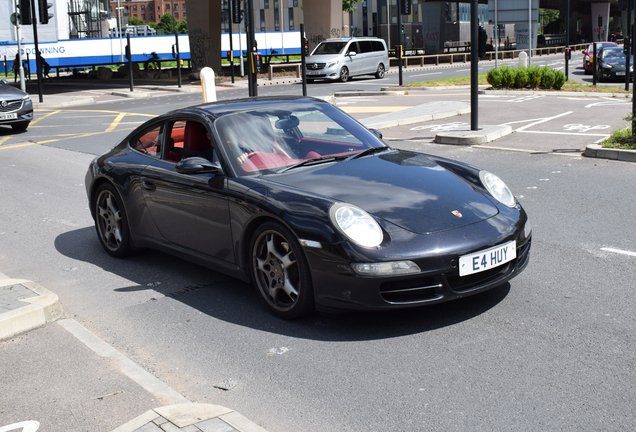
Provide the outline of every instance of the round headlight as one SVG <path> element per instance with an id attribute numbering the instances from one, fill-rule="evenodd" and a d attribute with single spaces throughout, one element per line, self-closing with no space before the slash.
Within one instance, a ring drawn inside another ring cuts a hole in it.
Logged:
<path id="1" fill-rule="evenodd" d="M 376 247 L 382 243 L 383 238 L 383 234 L 381 229 L 377 222 L 365 211 L 353 205 L 344 203 L 337 203 L 332 206 L 330 210 L 330 218 L 335 227 L 351 241 L 361 246 L 369 248 Z"/>
<path id="2" fill-rule="evenodd" d="M 480 179 L 482 183 L 494 198 L 509 207 L 514 207 L 516 203 L 516 199 L 510 190 L 500 178 L 490 172 L 484 171 L 480 171 Z"/>

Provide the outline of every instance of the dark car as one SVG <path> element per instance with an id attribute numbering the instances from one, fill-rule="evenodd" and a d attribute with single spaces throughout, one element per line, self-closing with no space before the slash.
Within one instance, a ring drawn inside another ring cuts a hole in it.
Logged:
<path id="1" fill-rule="evenodd" d="M 583 55 L 583 66 L 585 74 L 592 74 L 593 70 L 594 60 L 594 55 L 593 44 L 590 44 L 587 49 L 582 51 Z M 597 48 L 597 55 L 601 48 L 606 46 L 609 47 L 617 47 L 617 44 L 614 42 L 596 42 Z"/>
<path id="2" fill-rule="evenodd" d="M 270 310 L 282 318 L 296 318 L 318 310 L 405 308 L 455 299 L 491 289 L 516 276 L 528 265 L 531 233 L 527 215 L 505 184 L 495 175 L 458 162 L 419 153 L 392 149 L 383 143 L 379 131 L 370 131 L 330 103 L 310 98 L 261 97 L 198 106 L 171 112 L 146 122 L 106 154 L 91 162 L 86 178 L 87 193 L 100 242 L 111 256 L 122 257 L 139 248 L 156 248 L 253 283 Z"/>
<path id="3" fill-rule="evenodd" d="M 626 56 L 621 47 L 604 47 L 597 53 L 598 55 L 597 74 L 600 81 L 607 79 L 625 79 L 626 71 Z M 630 58 L 629 76 L 631 80 L 633 76 L 633 59 Z"/>
<path id="4" fill-rule="evenodd" d="M 33 104 L 28 94 L 10 85 L 4 80 L 0 80 L 0 125 L 10 125 L 16 130 L 26 130 L 30 122 L 33 118 Z"/>

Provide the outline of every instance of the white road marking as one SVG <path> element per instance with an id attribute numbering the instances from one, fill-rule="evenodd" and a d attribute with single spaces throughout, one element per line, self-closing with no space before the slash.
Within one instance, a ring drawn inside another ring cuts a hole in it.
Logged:
<path id="1" fill-rule="evenodd" d="M 84 327 L 76 321 L 72 319 L 63 319 L 56 322 L 68 331 L 89 348 L 102 357 L 113 359 L 120 368 L 121 372 L 137 383 L 153 395 L 169 404 L 174 404 L 189 403 L 190 401 L 175 390 L 126 357 L 117 350 Z"/>
<path id="2" fill-rule="evenodd" d="M 601 248 L 602 251 L 610 252 L 614 253 L 621 254 L 629 256 L 636 257 L 636 252 L 634 252 L 622 250 L 611 248 Z"/>
<path id="3" fill-rule="evenodd" d="M 436 72 L 432 73 L 428 73 L 424 74 L 413 75 L 410 77 L 418 77 L 422 76 L 433 75 L 442 74 L 442 72 Z"/>
<path id="4" fill-rule="evenodd" d="M 545 118 L 539 121 L 534 122 L 515 130 L 517 132 L 519 132 L 523 131 L 528 128 L 536 125 L 542 123 L 547 122 L 554 119 L 571 114 L 574 111 L 570 111 L 551 117 Z"/>

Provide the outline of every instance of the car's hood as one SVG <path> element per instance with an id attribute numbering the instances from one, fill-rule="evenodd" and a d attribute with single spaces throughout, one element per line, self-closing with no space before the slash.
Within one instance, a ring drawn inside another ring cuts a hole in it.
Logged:
<path id="1" fill-rule="evenodd" d="M 452 229 L 478 222 L 496 215 L 499 209 L 492 202 L 466 182 L 423 155 L 410 152 L 393 151 L 352 160 L 319 165 L 309 168 L 298 168 L 285 173 L 265 176 L 267 180 L 283 184 L 339 201 L 353 204 L 379 217 L 410 231 L 425 234 Z"/>
<path id="2" fill-rule="evenodd" d="M 310 55 L 310 56 L 306 58 L 306 62 L 310 63 L 319 62 L 328 62 L 333 59 L 334 59 L 340 55 L 341 54 L 326 54 L 322 55 L 319 54 L 315 55 Z"/>
<path id="3" fill-rule="evenodd" d="M 26 93 L 8 84 L 4 85 L 0 84 L 0 100 L 11 100 L 20 99 L 24 97 Z"/>
<path id="4" fill-rule="evenodd" d="M 613 66 L 614 67 L 623 68 L 624 70 L 625 64 L 625 59 L 611 59 L 607 60 L 603 60 L 603 64 L 608 64 Z M 633 66 L 633 62 L 630 58 L 630 66 Z"/>

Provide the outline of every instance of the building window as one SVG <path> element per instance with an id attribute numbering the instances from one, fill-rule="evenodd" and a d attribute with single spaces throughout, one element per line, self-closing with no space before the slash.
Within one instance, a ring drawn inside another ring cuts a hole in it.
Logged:
<path id="1" fill-rule="evenodd" d="M 126 14 L 129 14 L 129 6 L 125 6 L 124 11 Z"/>
<path id="2" fill-rule="evenodd" d="M 170 4 L 166 4 L 165 6 L 165 10 L 168 11 L 170 11 Z"/>
<path id="3" fill-rule="evenodd" d="M 161 6 L 159 6 L 161 5 L 157 6 L 157 11 L 160 12 L 161 10 Z"/>
<path id="4" fill-rule="evenodd" d="M 264 10 L 260 10 L 260 31 L 266 31 L 265 16 L 265 12 Z"/>
<path id="5" fill-rule="evenodd" d="M 152 21 L 154 21 L 154 14 L 152 13 L 150 14 L 149 15 L 149 19 Z"/>
<path id="6" fill-rule="evenodd" d="M 269 9 L 269 0 L 264 0 L 264 9 Z"/>
<path id="7" fill-rule="evenodd" d="M 133 12 L 137 12 L 137 5 L 133 5 Z"/>
<path id="8" fill-rule="evenodd" d="M 298 0 L 293 0 L 293 7 L 298 7 Z"/>
<path id="9" fill-rule="evenodd" d="M 288 10 L 289 18 L 289 30 L 294 30 L 294 12 L 293 8 L 289 8 Z"/>
<path id="10" fill-rule="evenodd" d="M 145 11 L 145 5 L 141 5 L 141 11 Z"/>
<path id="11" fill-rule="evenodd" d="M 137 18 L 137 14 L 133 14 L 133 17 L 136 18 Z"/>
<path id="12" fill-rule="evenodd" d="M 275 31 L 279 31 L 280 29 L 279 10 L 279 0 L 274 0 L 274 15 Z"/>
<path id="13" fill-rule="evenodd" d="M 186 9 L 186 4 L 184 3 L 182 3 L 182 10 L 185 11 Z"/>
<path id="14" fill-rule="evenodd" d="M 177 12 L 174 13 L 174 18 L 177 19 L 179 19 L 179 13 Z"/>
<path id="15" fill-rule="evenodd" d="M 182 18 L 186 18 L 186 12 L 183 12 L 182 16 L 184 17 Z"/>
<path id="16" fill-rule="evenodd" d="M 178 10 L 178 6 L 180 5 L 176 4 L 173 6 L 173 10 L 175 11 Z"/>
<path id="17" fill-rule="evenodd" d="M 145 21 L 146 19 L 146 14 L 141 14 L 141 19 Z"/>

